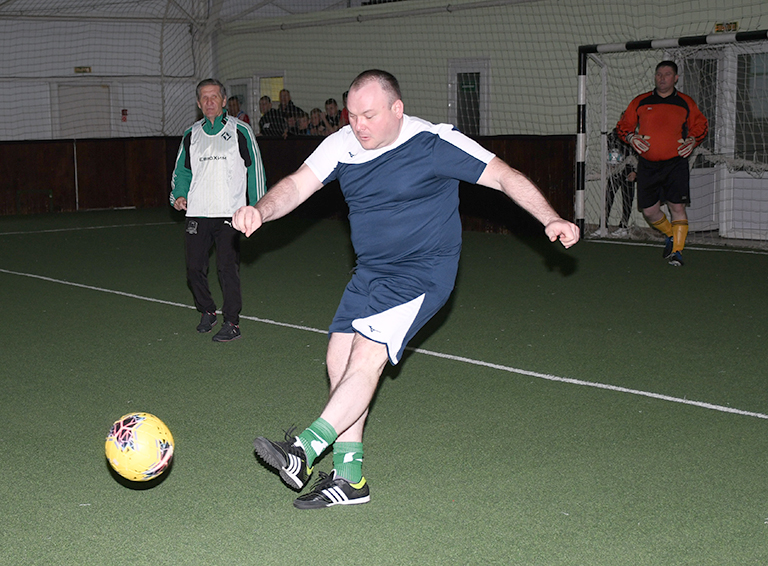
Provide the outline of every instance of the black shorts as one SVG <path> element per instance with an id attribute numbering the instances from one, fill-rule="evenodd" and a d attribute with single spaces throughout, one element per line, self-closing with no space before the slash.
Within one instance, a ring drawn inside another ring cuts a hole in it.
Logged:
<path id="1" fill-rule="evenodd" d="M 686 204 L 690 203 L 689 169 L 688 160 L 681 157 L 676 157 L 670 160 L 654 162 L 640 158 L 637 170 L 637 184 L 638 204 L 641 209 L 649 208 L 659 202 L 663 203 Z"/>

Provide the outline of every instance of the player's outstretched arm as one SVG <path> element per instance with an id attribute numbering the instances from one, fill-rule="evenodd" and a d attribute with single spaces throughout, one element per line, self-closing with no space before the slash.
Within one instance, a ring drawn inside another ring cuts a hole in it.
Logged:
<path id="1" fill-rule="evenodd" d="M 538 220 L 545 226 L 545 232 L 551 241 L 559 240 L 567 248 L 578 242 L 580 236 L 579 229 L 576 225 L 561 218 L 549 203 L 538 188 L 524 175 L 511 167 L 498 157 L 494 157 L 486 167 L 479 179 L 478 184 L 502 191 Z"/>
<path id="2" fill-rule="evenodd" d="M 323 186 L 309 167 L 303 164 L 297 171 L 278 182 L 253 206 L 244 206 L 237 210 L 233 216 L 232 223 L 234 228 L 242 232 L 248 237 L 266 222 L 277 219 L 291 212 Z"/>

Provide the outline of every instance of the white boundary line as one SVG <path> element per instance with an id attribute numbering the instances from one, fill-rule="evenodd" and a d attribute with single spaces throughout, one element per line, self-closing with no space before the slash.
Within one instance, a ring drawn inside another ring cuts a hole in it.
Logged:
<path id="1" fill-rule="evenodd" d="M 27 231 L 5 232 L 0 232 L 0 236 L 15 235 L 25 235 L 73 231 L 88 230 L 92 230 L 112 228 L 135 227 L 153 226 L 173 224 L 177 223 L 170 221 L 165 222 L 147 223 L 121 224 L 115 225 L 90 226 L 84 227 L 75 227 L 54 229 Z"/>
<path id="2" fill-rule="evenodd" d="M 759 255 L 768 255 L 768 251 L 756 249 L 735 248 L 723 247 L 701 247 L 694 245 L 686 245 L 685 250 L 690 250 L 710 252 L 725 252 L 746 254 Z M 627 246 L 660 248 L 663 242 L 645 242 L 622 240 L 613 240 L 602 238 L 589 238 L 582 241 L 584 242 L 591 243 L 621 245 Z"/>
<path id="3" fill-rule="evenodd" d="M 406 347 L 416 353 L 493 369 L 550 381 L 600 389 L 629 394 L 698 407 L 721 412 L 764 419 L 768 420 L 768 414 L 752 412 L 714 404 L 612 385 L 575 379 L 540 373 L 474 359 L 417 348 Z M 25 277 L 95 291 L 171 306 L 195 310 L 195 306 L 88 285 L 32 274 L 13 271 L 0 268 L 0 273 Z M 327 334 L 326 330 L 319 329 L 250 316 L 241 315 L 240 318 L 261 323 L 299 330 L 323 334 Z"/>
<path id="4" fill-rule="evenodd" d="M 745 411 L 739 409 L 676 397 L 617 386 L 562 377 L 519 369 L 515 368 L 467 358 L 418 349 L 414 349 L 415 352 L 451 360 L 477 365 L 551 381 L 608 390 L 618 392 L 625 393 L 705 408 L 722 412 L 754 417 L 768 420 L 768 415 L 760 413 Z"/>

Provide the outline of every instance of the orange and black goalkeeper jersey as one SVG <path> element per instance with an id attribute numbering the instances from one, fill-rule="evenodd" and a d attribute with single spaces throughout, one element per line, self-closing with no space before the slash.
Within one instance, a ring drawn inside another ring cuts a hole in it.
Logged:
<path id="1" fill-rule="evenodd" d="M 637 96 L 627 107 L 617 125 L 617 131 L 620 138 L 625 141 L 628 135 L 635 132 L 648 138 L 650 149 L 641 156 L 650 161 L 663 161 L 678 156 L 679 140 L 694 137 L 698 146 L 706 136 L 708 131 L 708 122 L 692 98 L 676 90 L 667 97 L 660 97 L 655 90 Z"/>

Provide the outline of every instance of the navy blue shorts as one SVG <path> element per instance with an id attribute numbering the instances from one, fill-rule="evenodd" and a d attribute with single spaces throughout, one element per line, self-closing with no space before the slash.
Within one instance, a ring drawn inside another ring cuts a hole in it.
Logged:
<path id="1" fill-rule="evenodd" d="M 436 259 L 416 266 L 402 264 L 372 268 L 358 266 L 351 280 L 346 287 L 328 332 L 346 333 L 357 332 L 369 339 L 386 345 L 390 362 L 394 365 L 398 363 L 408 342 L 439 310 L 447 301 L 454 287 L 458 265 L 458 257 Z"/>
<path id="2" fill-rule="evenodd" d="M 655 162 L 639 158 L 637 173 L 637 184 L 638 204 L 641 209 L 649 208 L 659 202 L 663 203 L 668 202 L 678 204 L 690 204 L 689 165 L 687 158 L 677 157 L 669 160 Z"/>

